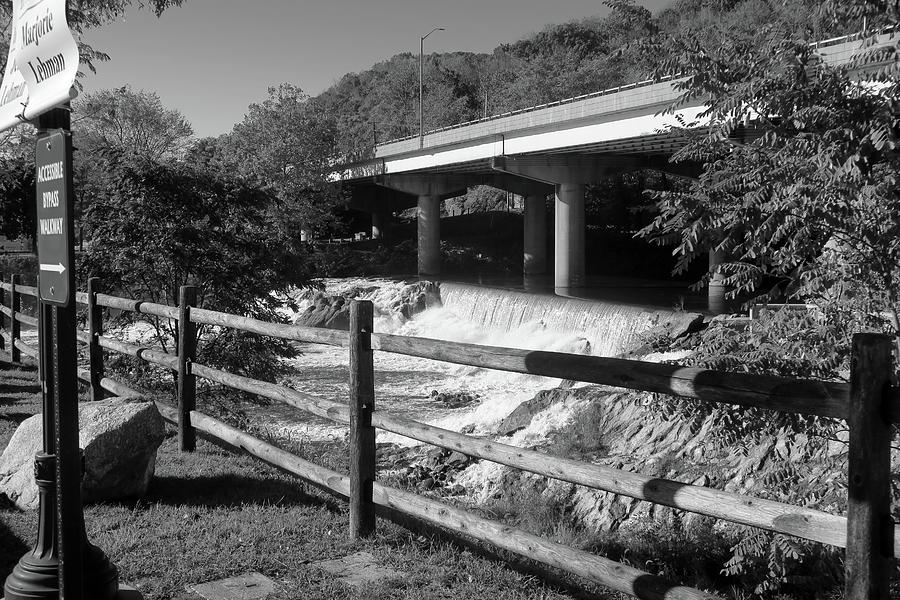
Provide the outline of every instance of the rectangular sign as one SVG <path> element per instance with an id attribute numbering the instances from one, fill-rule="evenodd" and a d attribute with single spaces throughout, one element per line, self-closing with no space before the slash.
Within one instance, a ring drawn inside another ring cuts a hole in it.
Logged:
<path id="1" fill-rule="evenodd" d="M 39 298 L 48 303 L 64 306 L 70 304 L 72 275 L 70 263 L 74 245 L 74 235 L 71 229 L 68 201 L 72 183 L 72 147 L 71 136 L 60 130 L 38 137 L 35 155 L 36 169 L 37 243 L 39 266 Z"/>

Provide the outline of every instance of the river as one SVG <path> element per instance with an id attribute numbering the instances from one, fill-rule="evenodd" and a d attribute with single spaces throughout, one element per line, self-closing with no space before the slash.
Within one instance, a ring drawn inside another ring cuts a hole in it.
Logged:
<path id="1" fill-rule="evenodd" d="M 323 281 L 328 295 L 342 295 L 354 290 L 364 290 L 357 298 L 372 300 L 375 306 L 375 332 L 515 348 L 610 356 L 618 355 L 640 343 L 640 334 L 671 314 L 671 310 L 594 300 L 589 301 L 464 284 L 440 283 L 440 303 L 408 318 L 403 316 L 401 299 L 412 283 L 385 279 L 337 279 Z M 540 390 L 558 386 L 561 380 L 496 371 L 378 352 L 374 353 L 376 407 L 447 429 L 487 433 L 522 402 L 532 398 Z M 331 400 L 346 402 L 348 397 L 348 349 L 300 343 L 301 355 L 289 362 L 295 373 L 288 382 L 295 389 Z M 266 424 L 272 432 L 311 442 L 344 438 L 347 427 L 314 417 L 288 405 L 247 408 L 251 420 Z M 288 316 L 296 318 L 313 304 L 309 293 L 297 292 L 298 311 Z M 412 440 L 379 430 L 376 441 L 410 445 Z M 455 408 L 442 401 L 448 396 L 470 396 L 472 403 Z"/>

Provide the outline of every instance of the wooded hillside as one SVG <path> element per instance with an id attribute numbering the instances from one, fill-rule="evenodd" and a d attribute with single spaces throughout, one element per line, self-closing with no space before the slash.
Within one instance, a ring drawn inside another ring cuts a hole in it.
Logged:
<path id="1" fill-rule="evenodd" d="M 497 46 L 491 55 L 460 52 L 427 55 L 425 59 L 425 97 L 424 106 L 426 129 L 433 129 L 651 78 L 666 51 L 665 40 L 689 33 L 701 47 L 713 48 L 731 40 L 762 39 L 773 24 L 795 31 L 799 37 L 813 41 L 861 29 L 861 23 L 837 23 L 826 18 L 815 0 L 786 0 L 777 3 L 764 0 L 674 0 L 670 6 L 655 15 L 632 0 L 606 0 L 611 11 L 605 16 L 551 25 L 527 38 Z M 418 134 L 418 55 L 404 52 L 361 72 L 346 74 L 339 82 L 310 101 L 313 106 L 335 120 L 339 154 L 351 161 L 370 157 L 374 143 Z"/>

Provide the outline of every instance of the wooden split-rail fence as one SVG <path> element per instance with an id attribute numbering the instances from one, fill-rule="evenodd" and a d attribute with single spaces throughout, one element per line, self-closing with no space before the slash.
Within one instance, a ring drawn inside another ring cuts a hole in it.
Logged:
<path id="1" fill-rule="evenodd" d="M 132 356 L 177 372 L 177 408 L 157 401 L 162 416 L 177 426 L 181 451 L 193 451 L 198 431 L 349 499 L 349 535 L 355 539 L 375 532 L 375 507 L 385 507 L 617 590 L 647 600 L 709 599 L 718 597 L 700 590 L 674 584 L 645 571 L 551 541 L 439 501 L 379 483 L 376 479 L 375 430 L 380 429 L 443 448 L 562 481 L 846 549 L 846 599 L 888 599 L 893 560 L 900 548 L 900 537 L 891 516 L 890 461 L 892 426 L 900 421 L 900 391 L 891 383 L 893 338 L 875 333 L 854 336 L 850 384 L 723 372 L 621 359 L 485 346 L 373 332 L 373 305 L 367 301 L 353 301 L 349 332 L 276 324 L 196 307 L 196 289 L 188 286 L 180 289 L 180 307 L 100 294 L 96 278 L 75 299 L 88 307 L 87 331 L 78 331 L 78 339 L 89 347 L 90 369 L 79 369 L 79 378 L 89 385 L 92 398 L 141 395 L 126 385 L 104 376 L 103 350 Z M 673 395 L 703 401 L 738 405 L 846 420 L 849 431 L 847 514 L 841 515 L 568 459 L 460 434 L 376 409 L 374 352 L 386 352 L 491 369 L 551 377 Z M 348 403 L 334 402 L 284 386 L 245 377 L 194 362 L 197 326 L 225 327 L 287 340 L 349 348 L 350 388 Z M 350 475 L 314 464 L 196 410 L 195 395 L 197 377 L 235 389 L 265 397 L 349 426 Z M 140 313 L 179 322 L 176 354 L 104 336 L 102 321 L 104 308 Z M 22 313 L 22 296 L 38 297 L 36 287 L 19 284 L 15 274 L 0 284 L 4 298 L 0 306 L 3 343 L 15 363 L 23 354 L 36 358 L 39 350 L 21 340 L 21 324 L 37 328 L 37 318 Z"/>

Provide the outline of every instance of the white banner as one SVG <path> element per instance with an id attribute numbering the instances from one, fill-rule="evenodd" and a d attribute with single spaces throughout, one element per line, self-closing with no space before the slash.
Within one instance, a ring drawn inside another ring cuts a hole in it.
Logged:
<path id="1" fill-rule="evenodd" d="M 70 93 L 79 65 L 79 55 L 77 45 L 68 27 L 65 10 L 65 0 L 13 0 L 13 28 L 6 72 L 0 90 L 0 131 L 13 127 L 23 119 L 32 119 L 46 111 L 71 99 Z"/>
<path id="2" fill-rule="evenodd" d="M 0 131 L 8 129 L 21 122 L 18 116 L 23 114 L 28 97 L 28 93 L 25 81 L 17 67 L 17 59 L 20 49 L 18 18 L 21 0 L 14 0 L 10 43 L 7 62 L 2 82 L 0 86 Z"/>

